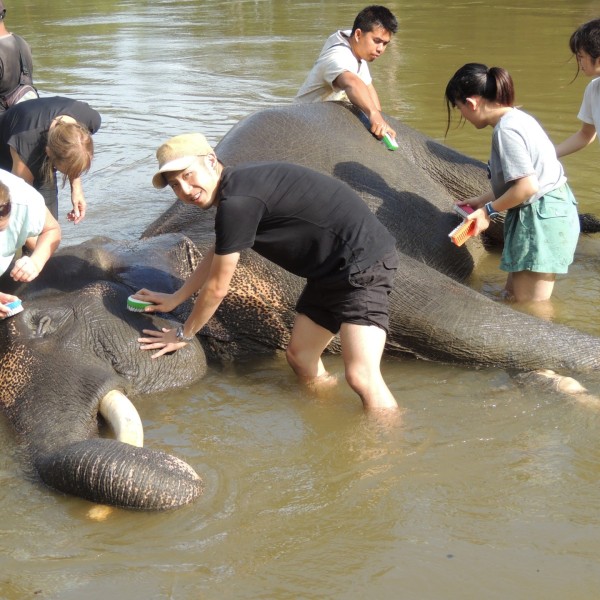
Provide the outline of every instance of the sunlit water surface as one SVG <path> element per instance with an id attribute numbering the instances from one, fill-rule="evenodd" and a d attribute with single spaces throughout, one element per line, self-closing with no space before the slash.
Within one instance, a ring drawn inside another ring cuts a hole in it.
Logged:
<path id="1" fill-rule="evenodd" d="M 504 372 L 387 359 L 383 366 L 386 379 L 403 407 L 403 427 L 390 427 L 365 416 L 358 401 L 343 382 L 329 398 L 316 401 L 300 391 L 282 357 L 251 360 L 217 372 L 190 389 L 135 400 L 145 423 L 146 446 L 165 450 L 189 462 L 204 477 L 205 495 L 194 505 L 171 514 L 143 514 L 114 510 L 98 521 L 90 518 L 91 503 L 55 494 L 25 479 L 12 434 L 2 421 L 3 451 L 0 455 L 0 490 L 3 512 L 0 546 L 0 598 L 244 598 L 593 599 L 600 592 L 600 481 L 599 413 L 542 390 L 517 387 Z M 66 223 L 69 200 L 64 194 L 59 207 L 66 245 L 101 234 L 121 239 L 135 237 L 173 201 L 169 193 L 151 189 L 155 149 L 167 136 L 199 129 L 215 144 L 239 119 L 258 109 L 290 102 L 329 32 L 350 24 L 363 3 L 247 1 L 71 1 L 11 0 L 7 25 L 28 39 L 34 51 L 36 81 L 43 95 L 62 94 L 85 100 L 101 112 L 104 126 L 95 137 L 97 159 L 84 184 L 90 210 L 85 222 L 75 227 Z M 406 0 L 386 3 L 400 18 L 400 32 L 372 69 L 385 111 L 440 141 L 447 127 L 443 91 L 449 76 L 466 61 L 504 65 L 513 74 L 520 104 L 539 119 L 556 142 L 577 129 L 576 116 L 587 79 L 576 75 L 566 42 L 576 25 L 596 16 L 597 4 L 580 0 L 515 2 Z M 570 274 L 558 281 L 554 301 L 557 320 L 599 335 L 600 242 L 597 237 L 582 239 Z M 600 214 L 597 186 L 598 149 L 596 145 L 563 161 L 583 211 Z M 451 129 L 445 143 L 486 161 L 491 131 L 467 127 Z M 504 281 L 492 254 L 473 276 L 471 286 L 496 297 Z M 341 375 L 340 359 L 328 356 L 327 367 Z M 600 394 L 598 379 L 582 380 Z"/>

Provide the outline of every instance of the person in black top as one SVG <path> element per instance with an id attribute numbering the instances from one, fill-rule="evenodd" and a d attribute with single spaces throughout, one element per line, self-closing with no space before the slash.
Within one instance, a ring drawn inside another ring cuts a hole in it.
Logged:
<path id="1" fill-rule="evenodd" d="M 21 37 L 9 32 L 6 27 L 5 22 L 6 9 L 4 3 L 0 0 L 0 114 L 15 103 L 39 97 L 33 83 L 33 63 L 31 49 L 28 43 Z"/>
<path id="2" fill-rule="evenodd" d="M 234 167 L 224 167 L 202 134 L 185 134 L 169 139 L 157 151 L 159 169 L 152 180 L 155 188 L 170 186 L 181 201 L 205 209 L 215 206 L 215 244 L 181 288 L 171 295 L 142 289 L 134 297 L 154 303 L 146 311 L 169 312 L 197 292 L 198 296 L 190 316 L 179 329 L 143 330 L 146 336 L 138 339 L 141 350 L 156 350 L 153 359 L 183 347 L 210 319 L 227 293 L 242 250 L 250 248 L 285 269 L 308 280 L 296 306 L 298 312 L 286 353 L 289 364 L 300 378 L 315 388 L 332 385 L 336 380 L 326 372 L 320 355 L 339 331 L 347 381 L 369 409 L 397 409 L 397 403 L 381 376 L 380 363 L 389 324 L 388 299 L 398 262 L 394 238 L 372 213 L 362 199 L 345 183 L 307 168 L 284 162 L 251 163 Z"/>
<path id="3" fill-rule="evenodd" d="M 56 178 L 56 171 L 63 174 L 63 185 L 69 180 L 73 210 L 66 216 L 76 224 L 85 217 L 86 203 L 81 182 L 81 175 L 90 169 L 94 151 L 92 136 L 99 129 L 101 122 L 100 114 L 86 103 L 65 97 L 55 96 L 34 99 L 19 103 L 7 110 L 0 119 L 0 167 L 19 176 L 41 192 L 49 209 L 56 219 L 58 212 L 58 194 Z"/>

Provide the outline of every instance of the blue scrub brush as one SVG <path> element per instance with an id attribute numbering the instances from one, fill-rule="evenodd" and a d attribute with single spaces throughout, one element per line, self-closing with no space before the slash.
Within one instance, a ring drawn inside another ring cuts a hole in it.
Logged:
<path id="1" fill-rule="evenodd" d="M 4 315 L 1 319 L 11 317 L 23 311 L 22 302 L 18 299 L 2 306 L 9 309 L 9 313 Z"/>

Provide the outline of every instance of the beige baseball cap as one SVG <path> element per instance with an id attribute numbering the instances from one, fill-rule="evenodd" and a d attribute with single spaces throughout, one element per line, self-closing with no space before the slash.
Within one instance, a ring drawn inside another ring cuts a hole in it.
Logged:
<path id="1" fill-rule="evenodd" d="M 189 133 L 176 136 L 171 138 L 161 145 L 156 152 L 156 156 L 158 160 L 159 168 L 157 172 L 152 179 L 152 183 L 155 188 L 160 189 L 167 186 L 167 182 L 163 174 L 167 172 L 175 172 L 184 170 L 188 168 L 198 156 L 205 156 L 214 153 L 213 149 L 208 143 L 204 135 L 197 133 Z"/>

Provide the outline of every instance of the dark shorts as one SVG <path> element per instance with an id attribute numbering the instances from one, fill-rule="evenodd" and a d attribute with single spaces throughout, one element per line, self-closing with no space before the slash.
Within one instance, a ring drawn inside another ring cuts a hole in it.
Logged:
<path id="1" fill-rule="evenodd" d="M 368 326 L 375 325 L 388 332 L 389 328 L 389 295 L 392 289 L 394 277 L 399 264 L 398 254 L 394 251 L 372 265 L 372 266 L 344 280 L 333 283 L 326 283 L 318 281 L 308 281 L 296 305 L 297 312 L 309 317 L 313 322 L 335 334 L 339 332 L 342 322 Z"/>

